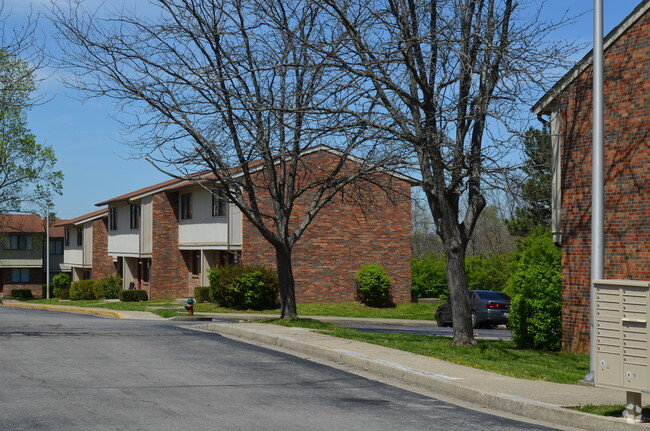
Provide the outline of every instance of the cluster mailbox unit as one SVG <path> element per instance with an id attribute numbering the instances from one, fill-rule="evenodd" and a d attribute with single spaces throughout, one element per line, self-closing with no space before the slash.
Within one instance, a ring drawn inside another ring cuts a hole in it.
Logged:
<path id="1" fill-rule="evenodd" d="M 616 280 L 594 280 L 596 299 L 595 332 L 597 349 L 596 356 L 597 367 L 596 372 L 596 386 L 619 388 L 627 391 L 627 418 L 635 421 L 640 419 L 641 411 L 641 392 L 650 392 L 650 363 L 648 355 L 650 348 L 650 332 L 647 327 L 650 316 L 650 281 Z"/>

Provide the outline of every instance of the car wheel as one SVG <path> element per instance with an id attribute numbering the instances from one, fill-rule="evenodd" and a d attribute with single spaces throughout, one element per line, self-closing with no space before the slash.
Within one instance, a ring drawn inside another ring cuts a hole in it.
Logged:
<path id="1" fill-rule="evenodd" d="M 471 320 L 472 328 L 476 328 L 477 326 L 477 317 L 475 312 L 471 312 Z"/>
<path id="2" fill-rule="evenodd" d="M 438 327 L 444 327 L 446 326 L 444 320 L 443 321 L 443 316 L 441 312 L 437 312 L 435 316 L 436 324 L 437 322 Z"/>

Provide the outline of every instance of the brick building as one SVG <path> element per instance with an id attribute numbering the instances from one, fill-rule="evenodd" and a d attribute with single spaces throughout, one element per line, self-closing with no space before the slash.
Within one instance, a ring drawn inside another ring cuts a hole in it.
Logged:
<path id="1" fill-rule="evenodd" d="M 42 285 L 46 283 L 47 264 L 46 251 L 46 222 L 37 215 L 27 214 L 9 214 L 0 216 L 0 291 L 5 297 L 10 294 L 11 289 L 29 288 L 34 296 L 40 298 L 43 292 Z M 50 227 L 49 268 L 50 278 L 62 271 L 63 255 L 63 228 Z"/>
<path id="2" fill-rule="evenodd" d="M 604 176 L 605 183 L 604 278 L 612 279 L 650 280 L 650 11 L 650 1 L 645 0 L 620 24 L 606 36 L 604 44 Z M 592 82 L 592 56 L 590 52 L 533 107 L 534 114 L 550 116 L 553 151 L 553 233 L 555 241 L 562 244 L 563 282 L 563 346 L 564 350 L 585 352 L 589 351 L 591 226 Z"/>
<path id="3" fill-rule="evenodd" d="M 56 222 L 55 226 L 64 229 L 64 254 L 63 265 L 64 271 L 71 273 L 71 281 L 75 281 L 92 278 L 97 279 L 116 274 L 117 270 L 116 264 L 108 254 L 108 236 L 107 232 L 108 210 L 105 208 L 68 220 Z"/>
<path id="4" fill-rule="evenodd" d="M 107 253 L 113 260 L 126 288 L 131 285 L 148 291 L 150 298 L 192 296 L 194 287 L 208 284 L 207 276 L 210 269 L 232 263 L 259 264 L 275 268 L 275 253 L 249 221 L 244 218 L 238 208 L 225 200 L 217 189 L 211 190 L 190 181 L 174 179 L 101 202 L 97 206 L 108 206 L 108 230 Z M 377 262 L 386 267 L 393 282 L 393 297 L 396 302 L 410 301 L 410 180 L 400 175 L 379 174 L 371 183 L 359 185 L 352 194 L 342 193 L 321 210 L 294 249 L 293 262 L 297 301 L 352 302 L 357 294 L 352 277 L 362 264 Z M 303 159 L 305 169 L 312 175 L 321 169 L 324 173 L 337 156 L 332 150 L 315 151 Z M 298 202 L 294 214 L 299 221 L 306 207 Z M 362 198 L 368 205 L 358 205 Z"/>

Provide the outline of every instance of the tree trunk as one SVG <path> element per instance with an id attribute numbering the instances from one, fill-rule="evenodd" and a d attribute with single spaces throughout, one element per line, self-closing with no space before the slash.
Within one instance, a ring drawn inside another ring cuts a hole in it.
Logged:
<path id="1" fill-rule="evenodd" d="M 295 297 L 295 283 L 292 270 L 291 249 L 287 247 L 280 246 L 275 248 L 276 252 L 277 271 L 278 275 L 281 301 L 281 319 L 290 319 L 297 318 L 296 302 Z"/>
<path id="2" fill-rule="evenodd" d="M 470 295 L 468 294 L 467 281 L 465 267 L 465 246 L 461 247 L 446 247 L 446 256 L 448 285 L 452 307 L 453 329 L 453 345 L 472 346 L 477 344 L 473 335 L 473 326 L 471 320 L 471 316 Z"/>

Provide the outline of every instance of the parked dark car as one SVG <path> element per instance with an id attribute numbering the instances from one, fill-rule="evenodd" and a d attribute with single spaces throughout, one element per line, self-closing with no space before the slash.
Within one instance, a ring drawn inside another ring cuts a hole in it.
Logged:
<path id="1" fill-rule="evenodd" d="M 481 327 L 495 327 L 501 324 L 507 325 L 511 299 L 507 294 L 501 292 L 484 290 L 470 290 L 471 310 L 471 314 L 472 324 L 474 328 Z M 439 327 L 449 326 L 453 326 L 452 315 L 452 308 L 450 302 L 439 306 L 434 317 Z"/>

